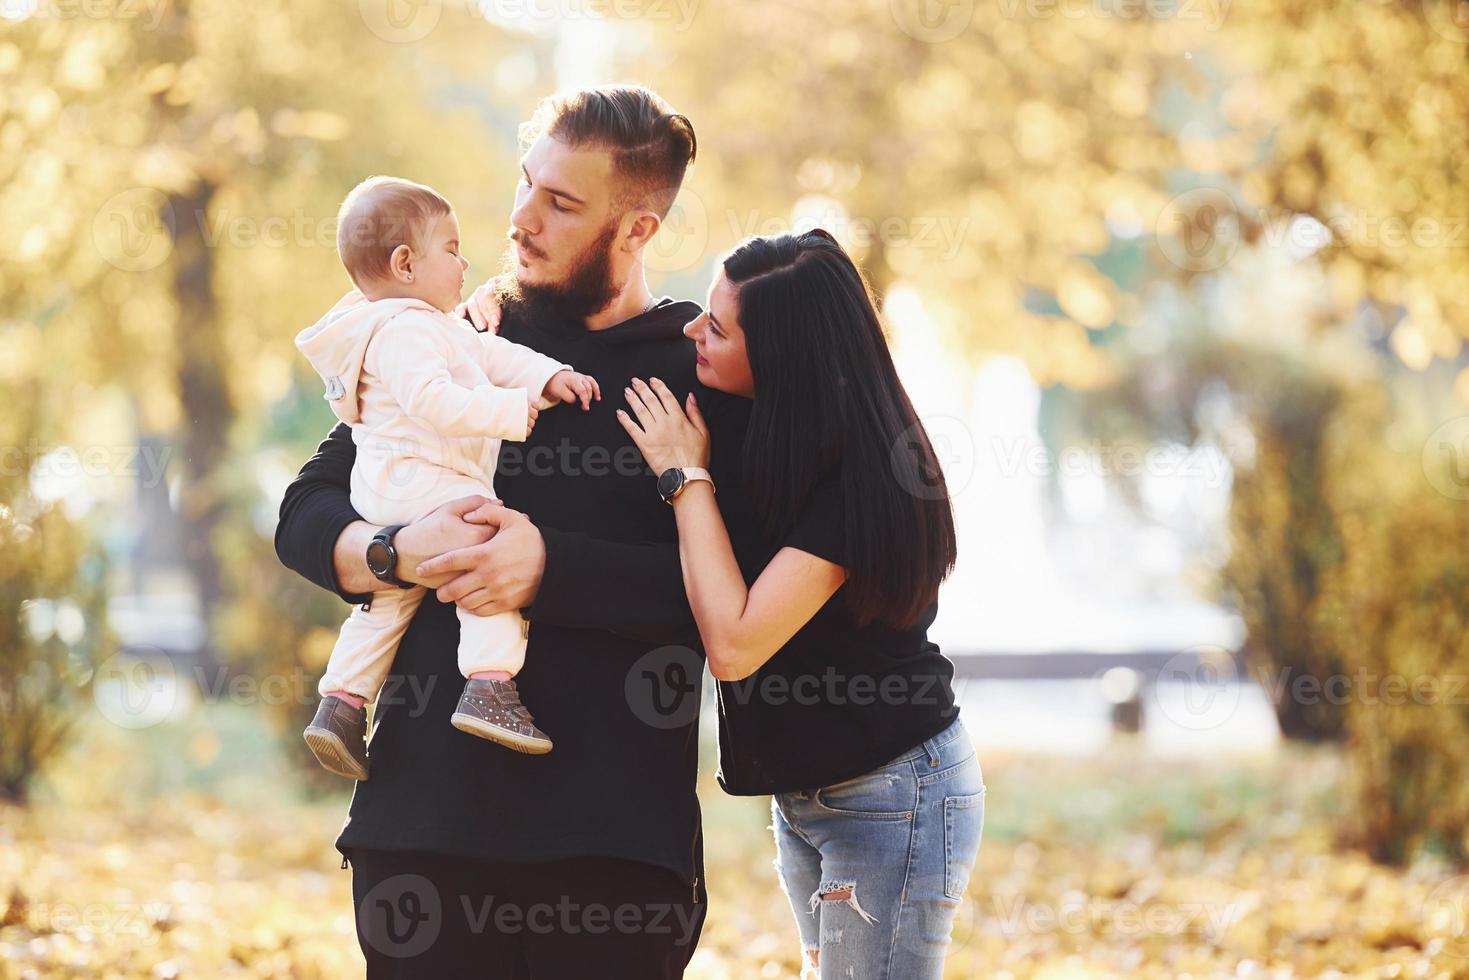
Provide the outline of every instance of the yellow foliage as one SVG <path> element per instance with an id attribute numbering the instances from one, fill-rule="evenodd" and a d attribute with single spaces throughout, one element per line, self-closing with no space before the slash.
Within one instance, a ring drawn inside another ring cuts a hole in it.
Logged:
<path id="1" fill-rule="evenodd" d="M 1359 853 L 1329 849 L 1331 802 L 1340 791 L 1340 766 L 1333 752 L 1292 752 L 1274 760 L 1215 760 L 1206 776 L 1190 764 L 1160 762 L 1120 745 L 1105 758 L 1071 761 L 1019 757 L 987 759 L 987 836 L 953 931 L 946 978 L 1138 977 L 1311 976 L 1333 969 L 1349 976 L 1463 976 L 1469 947 L 1463 915 L 1469 884 L 1429 864 L 1407 872 L 1374 865 Z M 351 906 L 350 875 L 331 846 L 346 800 L 302 805 L 280 781 L 233 807 L 193 791 L 137 805 L 119 802 L 106 788 L 122 774 L 58 784 L 58 799 L 27 810 L 0 806 L 0 946 L 12 968 L 144 979 L 162 975 L 342 978 L 362 975 Z M 791 909 L 776 880 L 767 800 L 725 797 L 707 777 L 701 786 L 711 906 L 689 980 L 795 980 L 800 951 Z M 1205 817 L 1183 837 L 1168 830 L 1182 806 L 1201 807 Z M 207 730 L 190 737 L 191 754 L 218 751 Z M 1086 813 L 1106 813 L 1107 825 L 1087 830 Z M 127 748 L 117 744 L 96 761 L 101 765 Z"/>

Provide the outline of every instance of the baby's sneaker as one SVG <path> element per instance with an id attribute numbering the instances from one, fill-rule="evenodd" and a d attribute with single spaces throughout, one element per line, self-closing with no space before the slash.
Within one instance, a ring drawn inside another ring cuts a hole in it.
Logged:
<path id="1" fill-rule="evenodd" d="M 366 751 L 366 707 L 355 707 L 337 696 L 328 695 L 322 701 L 312 722 L 303 732 L 306 743 L 322 766 L 332 772 L 360 781 L 368 780 L 368 763 Z"/>
<path id="2" fill-rule="evenodd" d="M 521 702 L 514 680 L 497 680 L 474 678 L 468 680 L 457 709 L 451 719 L 453 726 L 460 730 L 529 754 L 543 754 L 552 750 L 552 743 L 548 736 L 537 727 L 529 711 Z"/>

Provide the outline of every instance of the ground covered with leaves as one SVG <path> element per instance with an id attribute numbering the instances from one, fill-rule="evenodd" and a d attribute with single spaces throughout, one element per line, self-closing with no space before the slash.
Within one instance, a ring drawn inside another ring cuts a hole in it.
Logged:
<path id="1" fill-rule="evenodd" d="M 1381 867 L 1338 845 L 1334 829 L 1343 803 L 1341 761 L 1332 750 L 1286 750 L 1265 758 L 1159 759 L 1123 745 L 1099 759 L 984 758 L 988 788 L 985 842 L 955 933 L 946 976 L 955 978 L 1252 977 L 1469 977 L 1469 878 L 1430 858 L 1404 870 Z M 26 807 L 0 806 L 0 977 L 354 977 L 363 973 L 352 922 L 350 878 L 331 845 L 345 810 L 345 796 L 281 789 L 301 782 L 267 738 L 238 716 L 214 710 L 145 733 L 91 732 Z M 704 802 L 712 908 L 690 978 L 794 978 L 800 966 L 791 912 L 775 880 L 766 801 L 726 798 L 706 776 Z"/>

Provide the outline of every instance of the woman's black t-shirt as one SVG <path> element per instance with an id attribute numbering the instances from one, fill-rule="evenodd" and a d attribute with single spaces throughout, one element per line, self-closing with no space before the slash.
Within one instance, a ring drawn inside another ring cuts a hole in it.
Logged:
<path id="1" fill-rule="evenodd" d="M 718 683 L 720 767 L 718 779 L 725 791 L 737 795 L 756 795 L 819 788 L 869 772 L 944 730 L 956 716 L 952 687 L 953 665 L 926 636 L 938 610 L 935 603 L 908 629 L 895 629 L 876 623 L 861 627 L 847 604 L 847 585 L 843 585 L 802 629 L 758 671 L 744 680 Z M 779 547 L 792 547 L 840 565 L 849 565 L 843 491 L 838 470 L 821 481 Z M 732 528 L 732 544 L 751 583 L 774 553 Z"/>

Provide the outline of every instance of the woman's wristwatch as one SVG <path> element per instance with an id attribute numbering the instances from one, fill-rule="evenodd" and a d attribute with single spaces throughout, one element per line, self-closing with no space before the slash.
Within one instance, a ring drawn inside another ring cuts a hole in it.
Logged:
<path id="1" fill-rule="evenodd" d="M 682 493 L 688 483 L 698 480 L 708 481 L 713 489 L 714 481 L 707 469 L 699 467 L 675 467 L 664 471 L 659 477 L 657 483 L 658 491 L 664 502 L 670 504 Z"/>

